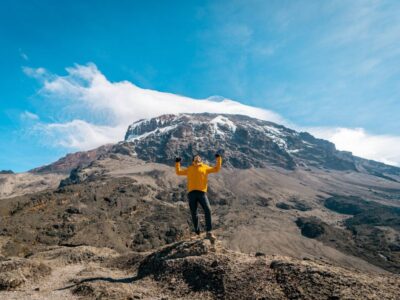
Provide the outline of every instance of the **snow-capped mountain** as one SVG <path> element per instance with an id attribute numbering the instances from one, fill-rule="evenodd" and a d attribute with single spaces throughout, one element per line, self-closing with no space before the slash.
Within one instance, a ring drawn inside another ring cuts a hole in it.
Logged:
<path id="1" fill-rule="evenodd" d="M 313 167 L 340 170 L 350 170 L 368 173 L 379 176 L 393 179 L 400 175 L 400 169 L 380 163 L 356 157 L 349 152 L 336 150 L 335 145 L 328 141 L 316 138 L 305 132 L 299 132 L 271 122 L 240 115 L 202 113 L 194 114 L 163 115 L 155 118 L 139 120 L 128 127 L 125 137 L 125 142 L 118 146 L 129 147 L 140 159 L 170 164 L 175 156 L 180 156 L 188 162 L 194 153 L 200 153 L 207 161 L 212 162 L 216 151 L 223 151 L 225 157 L 224 162 L 225 166 L 238 168 L 261 167 L 273 165 L 292 170 L 299 167 L 306 168 Z"/>
<path id="2" fill-rule="evenodd" d="M 71 154 L 50 165 L 36 169 L 27 174 L 0 174 L 1 222 L 0 230 L 7 241 L 1 250 L 7 259 L 17 256 L 26 257 L 27 262 L 42 262 L 50 247 L 55 251 L 54 257 L 77 257 L 79 265 L 105 261 L 104 252 L 119 265 L 124 261 L 129 261 L 129 273 L 133 270 L 131 263 L 142 271 L 148 262 L 153 266 L 152 259 L 166 253 L 165 246 L 182 248 L 182 244 L 189 235 L 186 180 L 175 175 L 173 166 L 175 156 L 182 156 L 184 166 L 190 163 L 191 155 L 198 152 L 212 165 L 216 151 L 223 152 L 223 168 L 218 175 L 210 176 L 209 197 L 213 210 L 215 228 L 222 245 L 247 253 L 259 252 L 261 257 L 269 255 L 290 256 L 303 261 L 318 257 L 334 265 L 359 269 L 362 276 L 376 270 L 400 273 L 400 240 L 399 229 L 400 169 L 353 156 L 348 152 L 337 151 L 332 143 L 315 138 L 307 133 L 298 132 L 273 123 L 239 115 L 201 113 L 197 114 L 163 115 L 156 118 L 137 121 L 128 128 L 125 141 L 84 153 Z M 98 272 L 112 272 L 99 265 L 89 276 L 98 278 Z M 263 268 L 258 278 L 263 278 L 272 272 Z M 99 257 L 86 254 L 89 250 L 99 252 Z M 60 262 L 46 261 L 57 269 Z M 15 270 L 3 277 L 15 278 Z M 391 299 L 398 293 L 397 289 L 386 298 Z M 393 284 L 381 287 L 385 293 Z M 322 280 L 332 289 L 331 281 Z M 65 172 L 72 168 L 67 179 Z M 118 259 L 115 250 L 123 255 Z M 199 252 L 203 262 L 205 253 Z M 90 257 L 87 263 L 81 257 Z M 255 270 L 252 263 L 248 270 Z M 154 251 L 149 257 L 146 251 Z M 189 256 L 191 262 L 197 256 Z"/>

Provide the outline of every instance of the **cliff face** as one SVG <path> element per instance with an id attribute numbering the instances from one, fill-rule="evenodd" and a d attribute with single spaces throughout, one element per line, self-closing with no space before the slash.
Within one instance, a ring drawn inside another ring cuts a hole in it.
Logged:
<path id="1" fill-rule="evenodd" d="M 162 115 L 156 118 L 138 121 L 129 126 L 125 136 L 126 145 L 140 158 L 144 160 L 170 164 L 175 155 L 179 155 L 188 161 L 193 153 L 199 153 L 208 160 L 212 160 L 216 150 L 224 150 L 225 166 L 236 168 L 264 167 L 274 165 L 293 170 L 299 167 L 311 167 L 334 170 L 350 170 L 390 178 L 394 180 L 400 176 L 400 169 L 380 163 L 367 160 L 353 156 L 350 152 L 338 151 L 332 143 L 314 137 L 308 133 L 295 131 L 274 123 L 240 115 L 201 113 L 197 114 Z"/>

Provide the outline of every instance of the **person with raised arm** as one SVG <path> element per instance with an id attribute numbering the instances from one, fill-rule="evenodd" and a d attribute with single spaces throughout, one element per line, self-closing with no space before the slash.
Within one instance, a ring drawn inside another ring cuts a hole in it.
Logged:
<path id="1" fill-rule="evenodd" d="M 206 228 L 206 236 L 212 244 L 215 242 L 216 238 L 212 231 L 212 226 L 211 209 L 207 195 L 208 179 L 208 174 L 220 172 L 219 171 L 222 165 L 222 156 L 219 153 L 215 154 L 216 160 L 215 166 L 210 166 L 202 162 L 201 156 L 198 154 L 192 156 L 192 164 L 188 167 L 184 169 L 181 168 L 181 158 L 178 156 L 175 160 L 175 166 L 176 174 L 188 177 L 187 178 L 188 199 L 195 233 L 200 236 L 200 230 L 198 216 L 198 204 L 200 204 L 204 211 Z"/>

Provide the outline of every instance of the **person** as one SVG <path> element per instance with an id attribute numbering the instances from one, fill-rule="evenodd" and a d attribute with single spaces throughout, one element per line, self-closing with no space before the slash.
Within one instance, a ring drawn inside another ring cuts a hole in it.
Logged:
<path id="1" fill-rule="evenodd" d="M 203 163 L 199 154 L 194 155 L 192 158 L 192 164 L 185 169 L 181 169 L 181 158 L 177 157 L 175 160 L 175 167 L 177 175 L 187 176 L 187 181 L 188 199 L 195 233 L 200 236 L 200 230 L 198 216 L 198 204 L 200 204 L 204 210 L 206 227 L 206 237 L 213 243 L 215 242 L 216 238 L 212 232 L 212 224 L 210 204 L 207 196 L 208 178 L 208 174 L 219 172 L 222 164 L 222 156 L 218 153 L 215 154 L 216 160 L 216 164 L 212 167 Z"/>

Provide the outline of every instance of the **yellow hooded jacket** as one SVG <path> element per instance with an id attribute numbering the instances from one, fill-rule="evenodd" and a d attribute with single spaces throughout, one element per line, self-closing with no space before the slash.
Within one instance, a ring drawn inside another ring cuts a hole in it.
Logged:
<path id="1" fill-rule="evenodd" d="M 217 172 L 221 169 L 222 161 L 222 156 L 218 156 L 215 167 L 208 166 L 207 164 L 201 163 L 197 165 L 192 164 L 187 169 L 181 169 L 180 162 L 176 162 L 175 165 L 176 175 L 183 175 L 187 176 L 187 188 L 188 192 L 193 190 L 197 190 L 207 192 L 207 188 L 208 174 Z"/>

